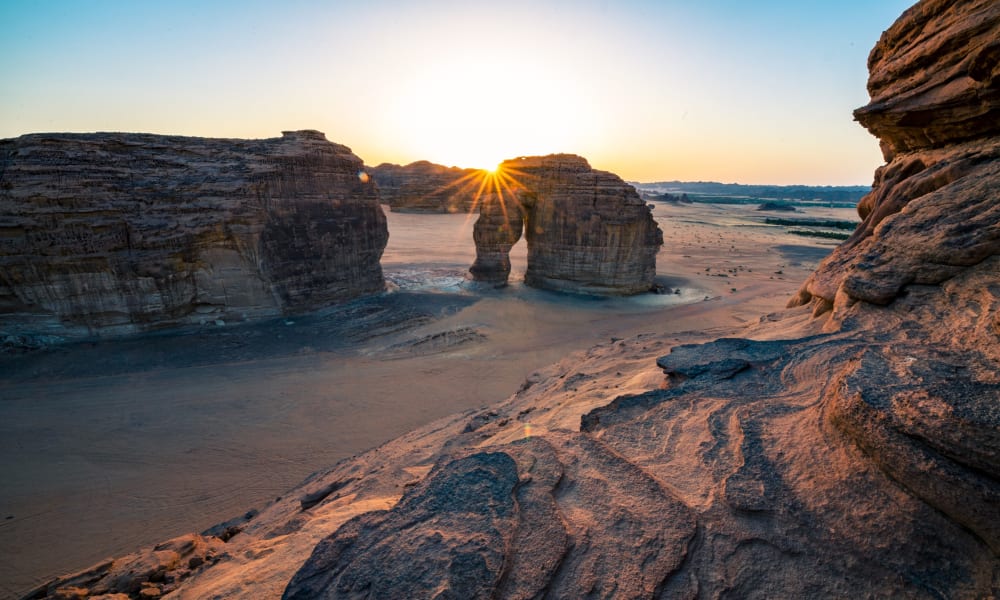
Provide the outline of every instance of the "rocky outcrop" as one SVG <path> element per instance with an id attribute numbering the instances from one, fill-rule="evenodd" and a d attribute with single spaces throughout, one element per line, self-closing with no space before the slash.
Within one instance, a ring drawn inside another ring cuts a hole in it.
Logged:
<path id="1" fill-rule="evenodd" d="M 251 586 L 258 598 L 407 597 L 519 598 L 580 596 L 640 598 L 713 597 L 989 597 L 1000 583 L 1000 553 L 996 550 L 998 514 L 997 362 L 964 347 L 900 341 L 899 331 L 920 332 L 908 319 L 942 307 L 908 296 L 906 311 L 862 305 L 853 329 L 827 334 L 784 328 L 770 319 L 744 334 L 776 340 L 726 338 L 706 343 L 679 344 L 673 336 L 642 336 L 601 345 L 532 375 L 516 395 L 488 409 L 444 419 L 332 468 L 270 505 L 231 538 L 210 565 L 190 575 L 166 573 L 178 598 L 240 598 Z M 958 277 L 943 291 L 966 311 L 980 281 Z M 665 374 L 659 385 L 637 366 L 655 361 Z M 964 335 L 983 324 L 970 321 L 950 330 Z"/>
<path id="2" fill-rule="evenodd" d="M 855 118 L 880 139 L 887 164 L 876 171 L 873 189 L 858 206 L 863 221 L 854 234 L 829 257 L 803 287 L 794 305 L 816 302 L 817 313 L 858 300 L 888 305 L 910 284 L 937 284 L 1000 252 L 999 205 L 996 194 L 1000 181 L 1000 7 L 993 0 L 975 0 L 959 3 L 937 0 L 918 3 L 885 32 L 869 57 L 871 103 L 855 112 Z"/>
<path id="3" fill-rule="evenodd" d="M 122 133 L 72 134 L 35 134 L 0 141 L 0 329 L 11 339 L 125 334 L 176 325 L 237 321 L 308 310 L 384 289 L 380 259 L 389 235 L 373 184 L 362 176 L 362 161 L 346 147 L 328 142 L 320 131 L 285 132 L 281 138 L 257 140 L 213 139 Z"/>
<path id="4" fill-rule="evenodd" d="M 538 288 L 598 295 L 626 295 L 648 291 L 652 288 L 656 267 L 656 255 L 663 240 L 649 208 L 634 189 L 612 173 L 593 170 L 584 158 L 572 155 L 559 154 L 540 157 L 524 157 L 503 162 L 488 182 L 480 202 L 480 216 L 473 229 L 478 257 L 470 270 L 473 280 L 500 285 L 506 283 L 510 271 L 509 250 L 524 233 L 528 248 L 528 264 L 524 283 Z"/>
<path id="5" fill-rule="evenodd" d="M 584 158 L 571 155 L 553 155 L 542 157 L 524 157 L 503 162 L 494 173 L 479 170 L 452 168 L 421 161 L 404 166 L 383 164 L 371 169 L 382 199 L 396 212 L 469 212 L 478 210 L 480 215 L 473 232 L 478 256 L 470 271 L 473 280 L 494 285 L 505 285 L 510 271 L 509 253 L 513 245 L 525 236 L 529 255 L 525 283 L 540 288 L 599 295 L 625 295 L 649 291 L 653 286 L 656 254 L 662 244 L 662 234 L 636 190 L 614 174 L 593 170 Z"/>
<path id="6" fill-rule="evenodd" d="M 226 536 L 187 534 L 159 544 L 151 548 L 122 557 L 107 560 L 76 573 L 57 578 L 26 598 L 52 597 L 62 599 L 97 597 L 107 600 L 128 600 L 132 598 L 157 598 L 174 588 L 193 575 L 212 566 L 224 553 Z"/>
<path id="7" fill-rule="evenodd" d="M 381 201 L 389 205 L 392 210 L 398 212 L 456 213 L 472 211 L 475 207 L 483 172 L 476 169 L 464 169 L 457 167 L 447 167 L 426 161 L 418 161 L 404 166 L 386 163 L 373 167 L 369 171 L 378 186 Z"/>

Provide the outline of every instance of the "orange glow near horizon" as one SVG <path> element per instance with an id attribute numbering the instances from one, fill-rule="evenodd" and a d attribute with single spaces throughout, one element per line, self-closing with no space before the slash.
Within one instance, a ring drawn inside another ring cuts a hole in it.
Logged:
<path id="1" fill-rule="evenodd" d="M 226 138 L 271 138 L 285 130 L 318 129 L 331 141 L 348 146 L 369 165 L 425 160 L 442 165 L 489 169 L 505 158 L 567 152 L 585 157 L 594 168 L 614 172 L 627 181 L 703 180 L 769 184 L 853 185 L 870 183 L 873 170 L 883 163 L 877 140 L 851 119 L 852 110 L 866 103 L 867 52 L 887 27 L 913 0 L 740 3 L 717 0 L 696 3 L 643 1 L 574 3 L 516 0 L 499 9 L 487 2 L 373 0 L 362 3 L 238 3 L 234 1 L 141 3 L 112 0 L 98 3 L 60 2 L 0 2 L 1 56 L 16 57 L 4 69 L 5 93 L 0 95 L 0 139 L 35 132 L 125 131 Z"/>

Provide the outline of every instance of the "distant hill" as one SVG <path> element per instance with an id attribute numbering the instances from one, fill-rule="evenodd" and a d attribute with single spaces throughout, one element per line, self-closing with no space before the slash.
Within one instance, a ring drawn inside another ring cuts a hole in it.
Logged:
<path id="1" fill-rule="evenodd" d="M 682 194 L 692 202 L 704 202 L 738 204 L 747 204 L 778 200 L 828 204 L 839 206 L 855 206 L 861 198 L 871 190 L 870 186 L 816 186 L 794 185 L 787 186 L 771 185 L 750 185 L 710 182 L 661 181 L 648 183 L 636 182 L 629 182 L 648 199 L 659 200 L 657 196 Z"/>

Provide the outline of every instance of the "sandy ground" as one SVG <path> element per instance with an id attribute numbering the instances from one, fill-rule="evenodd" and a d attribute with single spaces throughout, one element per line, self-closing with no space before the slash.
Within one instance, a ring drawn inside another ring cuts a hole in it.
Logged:
<path id="1" fill-rule="evenodd" d="M 472 220 L 464 215 L 389 214 L 390 241 L 382 262 L 393 292 L 326 313 L 253 326 L 208 330 L 194 334 L 80 345 L 0 363 L 0 597 L 14 597 L 54 576 L 187 532 L 198 531 L 276 498 L 310 474 L 442 416 L 503 400 L 536 370 L 593 344 L 646 332 L 721 331 L 781 308 L 833 243 L 787 234 L 786 228 L 762 225 L 765 215 L 750 207 L 657 205 L 654 212 L 664 231 L 665 245 L 657 260 L 661 283 L 681 293 L 606 300 L 576 298 L 522 287 L 525 253 L 523 242 L 515 247 L 513 284 L 501 290 L 475 291 L 462 286 L 464 271 L 473 260 Z M 853 210 L 810 209 L 808 216 L 854 220 Z"/>

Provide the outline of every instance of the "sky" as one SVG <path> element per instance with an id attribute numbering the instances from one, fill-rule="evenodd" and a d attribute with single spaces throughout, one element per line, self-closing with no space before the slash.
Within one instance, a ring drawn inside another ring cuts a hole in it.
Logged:
<path id="1" fill-rule="evenodd" d="M 584 155 L 592 165 L 632 181 L 695 180 L 769 184 L 868 185 L 882 160 L 877 141 L 852 119 L 852 110 L 868 102 L 866 57 L 880 35 L 913 2 L 909 0 L 616 0 L 514 0 L 487 2 L 476 0 L 194 0 L 0 0 L 0 139 L 35 132 L 133 131 L 213 137 L 270 138 L 285 130 L 319 129 L 332 141 L 345 144 L 370 165 L 425 160 L 464 167 L 491 168 L 505 158 L 562 152 Z"/>

